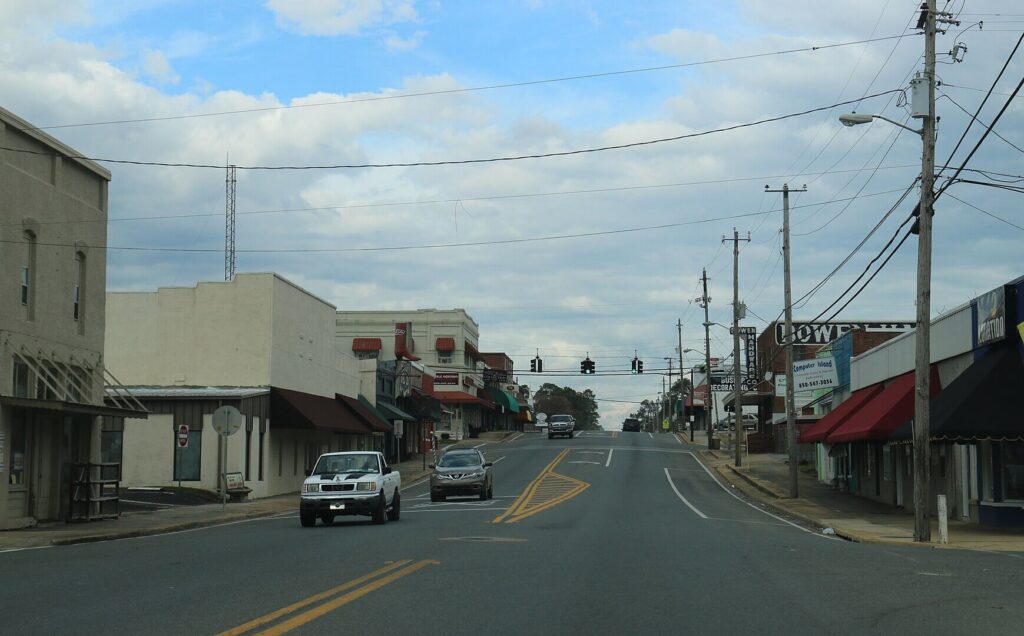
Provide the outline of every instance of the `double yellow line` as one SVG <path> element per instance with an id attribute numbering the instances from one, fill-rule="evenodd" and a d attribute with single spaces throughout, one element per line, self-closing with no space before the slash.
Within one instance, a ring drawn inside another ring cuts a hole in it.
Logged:
<path id="1" fill-rule="evenodd" d="M 377 570 L 254 619 L 236 627 L 220 633 L 218 636 L 237 636 L 251 632 L 326 599 L 337 596 L 332 600 L 296 615 L 259 632 L 260 636 L 271 636 L 287 633 L 401 578 L 414 573 L 430 565 L 438 565 L 439 561 L 429 560 L 422 560 L 415 562 L 411 559 L 397 561 Z"/>
<path id="2" fill-rule="evenodd" d="M 514 523 L 552 507 L 574 497 L 590 486 L 589 483 L 554 472 L 555 468 L 565 456 L 569 453 L 570 449 L 564 449 L 553 461 L 548 464 L 517 498 L 507 510 L 493 520 L 492 523 Z"/>

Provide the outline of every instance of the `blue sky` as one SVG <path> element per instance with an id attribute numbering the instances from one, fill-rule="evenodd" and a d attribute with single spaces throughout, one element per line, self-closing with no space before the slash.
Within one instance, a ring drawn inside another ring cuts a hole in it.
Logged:
<path id="1" fill-rule="evenodd" d="M 759 54 L 902 34 L 915 16 L 916 0 L 680 2 L 424 2 L 409 0 L 270 0 L 263 2 L 8 0 L 0 8 L 0 90 L 6 107 L 37 125 L 194 116 L 182 119 L 51 129 L 51 133 L 89 156 L 179 162 L 291 165 L 466 159 L 578 149 L 668 137 L 779 116 L 900 87 L 920 64 L 922 40 L 918 37 L 691 67 L 489 90 L 401 96 Z M 463 307 L 480 323 L 482 348 L 508 351 L 522 370 L 539 347 L 549 369 L 575 368 L 588 350 L 602 368 L 627 368 L 635 348 L 653 370 L 674 354 L 676 319 L 684 322 L 684 347 L 702 347 L 696 281 L 705 266 L 712 279 L 712 322 L 730 321 L 731 257 L 720 240 L 734 228 L 753 237 L 740 253 L 741 296 L 756 315 L 771 321 L 782 308 L 778 196 L 763 194 L 764 185 L 808 184 L 808 193 L 793 196 L 794 292 L 800 297 L 847 255 L 919 173 L 919 140 L 884 123 L 845 129 L 836 120 L 844 107 L 758 127 L 628 150 L 528 161 L 461 166 L 238 173 L 238 270 L 279 272 L 344 309 Z M 224 171 L 107 164 L 112 169 L 109 245 L 211 249 L 211 253 L 109 251 L 109 289 L 151 289 L 222 277 Z M 1024 273 L 1018 193 L 958 184 L 949 193 L 1009 221 L 1005 224 L 949 197 L 937 209 L 933 309 L 937 314 Z M 961 16 L 962 28 L 939 37 L 940 54 L 961 40 L 969 49 L 962 64 L 940 63 L 938 159 L 944 161 L 968 120 L 956 105 L 974 110 L 1023 29 L 1016 1 L 948 3 Z M 905 320 L 913 316 L 915 242 L 911 240 L 841 318 Z M 850 283 L 902 221 L 902 211 L 890 218 L 846 268 L 795 312 L 798 319 L 816 316 Z M 370 248 L 528 238 L 685 224 L 577 239 L 406 251 L 255 253 L 244 250 Z M 653 397 L 661 387 L 659 375 L 638 378 L 570 378 L 564 382 L 615 399 Z M 1021 153 L 999 138 L 989 138 L 970 165 L 1011 174 L 1022 173 Z M 1024 71 L 1016 58 L 981 117 L 990 121 Z M 996 128 L 1008 141 L 1024 147 L 1019 99 Z M 908 113 L 889 95 L 861 103 L 858 109 L 904 120 Z M 616 427 L 630 405 L 603 403 L 607 426 Z M 726 331 L 714 328 L 712 353 L 723 358 L 731 349 Z M 208 118 L 197 114 L 264 109 Z M 755 216 L 691 224 L 747 212 Z"/>

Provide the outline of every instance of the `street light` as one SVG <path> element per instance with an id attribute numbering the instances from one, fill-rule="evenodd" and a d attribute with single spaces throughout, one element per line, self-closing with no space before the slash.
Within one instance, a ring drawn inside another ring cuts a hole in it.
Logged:
<path id="1" fill-rule="evenodd" d="M 857 125 L 871 123 L 875 119 L 881 119 L 901 128 L 905 129 L 919 135 L 923 135 L 923 129 L 915 129 L 899 122 L 881 115 L 871 114 L 848 113 L 840 116 L 839 120 L 844 126 L 851 127 Z"/>

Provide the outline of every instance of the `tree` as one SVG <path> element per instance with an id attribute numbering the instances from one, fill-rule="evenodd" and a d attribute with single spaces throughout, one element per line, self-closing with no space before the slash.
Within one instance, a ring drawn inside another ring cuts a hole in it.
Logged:
<path id="1" fill-rule="evenodd" d="M 582 392 L 578 392 L 570 387 L 562 387 L 549 383 L 545 383 L 534 393 L 534 407 L 536 412 L 542 412 L 549 415 L 558 414 L 571 414 L 576 421 L 576 427 L 580 430 L 597 430 L 601 428 L 598 423 L 600 417 L 596 402 L 596 395 L 589 389 Z"/>

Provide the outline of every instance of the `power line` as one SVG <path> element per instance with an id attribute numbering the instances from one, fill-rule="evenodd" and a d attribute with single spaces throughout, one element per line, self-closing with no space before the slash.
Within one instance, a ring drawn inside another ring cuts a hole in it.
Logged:
<path id="1" fill-rule="evenodd" d="M 976 114 L 973 114 L 957 102 L 947 93 L 942 92 L 942 97 L 946 98 L 964 113 L 972 117 L 972 122 L 977 121 L 983 125 L 987 125 L 984 122 L 977 118 Z M 993 130 L 992 132 L 1000 139 L 1019 152 L 1024 153 L 1024 149 L 1023 149 Z"/>
<path id="2" fill-rule="evenodd" d="M 755 121 L 692 133 L 648 140 L 588 148 L 554 152 L 469 159 L 410 162 L 311 165 L 235 165 L 236 169 L 254 171 L 290 171 L 386 168 L 427 167 L 450 165 L 468 165 L 571 156 L 641 147 L 705 136 L 763 125 L 827 110 L 859 101 L 847 101 Z M 50 152 L 8 147 L 0 148 L 12 152 L 53 157 L 60 156 L 69 159 L 138 166 L 207 169 L 224 170 L 224 165 L 196 163 L 130 160 L 59 154 Z M 894 89 L 866 96 L 872 98 L 903 91 L 901 89 Z"/>
<path id="3" fill-rule="evenodd" d="M 313 253 L 340 253 L 402 251 L 422 249 L 434 249 L 528 243 L 579 238 L 585 238 L 681 227 L 749 217 L 777 212 L 773 209 L 761 212 L 750 212 L 724 216 L 648 226 L 644 226 L 589 232 L 510 239 L 500 239 L 483 241 L 395 246 L 352 247 L 340 248 L 282 248 L 238 249 L 237 253 L 272 254 Z M 221 248 L 150 247 L 134 246 L 107 246 L 95 246 L 93 249 L 144 252 L 204 253 L 221 252 Z M 37 241 L 36 245 L 52 247 L 72 247 L 72 244 L 56 243 L 46 243 Z M 891 190 L 861 196 L 863 197 L 878 196 L 898 191 Z M 0 240 L 0 243 L 22 243 L 22 240 Z"/>
<path id="4" fill-rule="evenodd" d="M 805 52 L 809 52 L 903 38 L 918 35 L 904 33 L 898 35 L 759 53 L 675 64 L 585 74 L 463 88 L 446 89 L 338 100 L 308 104 L 297 104 L 179 115 L 101 121 L 23 128 L 19 130 L 44 130 L 137 123 L 146 123 L 264 112 L 269 112 L 392 100 L 409 98 L 467 93 L 599 78 L 677 69 Z"/>
<path id="5" fill-rule="evenodd" d="M 965 201 L 953 195 L 948 195 L 949 197 L 954 199 L 965 205 L 970 207 L 1007 225 L 1015 228 L 1024 231 L 1024 226 L 1018 225 L 1008 220 L 994 214 L 975 205 Z"/>

